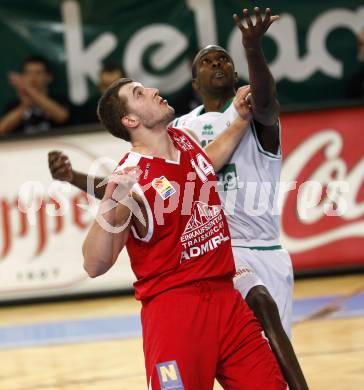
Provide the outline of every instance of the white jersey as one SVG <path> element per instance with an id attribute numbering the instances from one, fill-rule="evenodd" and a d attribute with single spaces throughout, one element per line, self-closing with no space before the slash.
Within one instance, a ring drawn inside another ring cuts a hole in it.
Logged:
<path id="1" fill-rule="evenodd" d="M 233 244 L 251 247 L 268 246 L 274 246 L 279 245 L 280 219 L 278 209 L 278 191 L 281 167 L 281 152 L 275 155 L 264 150 L 260 144 L 252 121 L 252 123 L 236 149 L 230 160 L 218 174 L 219 182 L 219 193 L 228 221 Z M 225 106 L 221 112 L 204 112 L 204 107 L 200 106 L 184 116 L 177 118 L 173 121 L 173 126 L 192 130 L 199 138 L 203 147 L 215 139 L 238 115 L 231 99 Z"/>
<path id="2" fill-rule="evenodd" d="M 236 149 L 231 159 L 218 174 L 219 180 L 219 193 L 228 221 L 231 235 L 236 272 L 234 279 L 234 285 L 241 293 L 244 299 L 253 287 L 261 285 L 266 287 L 277 304 L 283 327 L 290 338 L 291 332 L 293 289 L 293 271 L 290 256 L 279 244 L 279 214 L 277 210 L 278 194 L 276 190 L 279 184 L 281 167 L 281 154 L 280 149 L 276 156 L 264 150 L 258 141 L 253 122 Z M 200 139 L 203 146 L 215 139 L 238 115 L 231 100 L 223 107 L 222 112 L 214 112 L 204 113 L 204 107 L 200 106 L 189 113 L 175 120 L 173 126 L 192 130 Z"/>

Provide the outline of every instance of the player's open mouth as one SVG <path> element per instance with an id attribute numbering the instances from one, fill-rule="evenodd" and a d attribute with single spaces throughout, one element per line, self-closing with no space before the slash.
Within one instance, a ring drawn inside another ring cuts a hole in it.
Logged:
<path id="1" fill-rule="evenodd" d="M 225 73 L 222 71 L 218 71 L 214 73 L 214 78 L 220 78 L 225 77 Z"/>

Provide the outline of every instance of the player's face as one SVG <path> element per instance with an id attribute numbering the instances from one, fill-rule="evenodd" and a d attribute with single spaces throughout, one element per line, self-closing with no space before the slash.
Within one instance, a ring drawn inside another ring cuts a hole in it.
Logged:
<path id="1" fill-rule="evenodd" d="M 224 51 L 216 50 L 211 50 L 201 55 L 196 64 L 196 80 L 195 84 L 199 90 L 203 93 L 204 91 L 211 92 L 222 89 L 233 89 L 236 81 L 237 77 L 232 60 Z"/>
<path id="2" fill-rule="evenodd" d="M 133 115 L 143 125 L 148 128 L 152 128 L 160 124 L 168 124 L 173 119 L 174 113 L 174 109 L 170 106 L 168 104 L 167 100 L 159 96 L 159 90 L 155 88 L 145 88 L 141 83 L 133 82 L 126 85 L 119 91 L 119 96 L 126 96 L 128 103 L 128 108 L 129 114 Z"/>
<path id="3" fill-rule="evenodd" d="M 37 89 L 42 90 L 46 88 L 52 79 L 50 74 L 48 73 L 46 68 L 43 63 L 30 62 L 25 65 L 22 73 L 27 83 L 28 83 Z"/>

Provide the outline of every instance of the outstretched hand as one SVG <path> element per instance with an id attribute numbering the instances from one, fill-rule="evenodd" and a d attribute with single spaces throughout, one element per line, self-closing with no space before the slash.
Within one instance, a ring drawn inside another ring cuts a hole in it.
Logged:
<path id="1" fill-rule="evenodd" d="M 243 17 L 246 23 L 247 27 L 244 26 L 239 15 L 235 14 L 233 16 L 235 23 L 240 30 L 242 34 L 242 41 L 245 48 L 248 48 L 257 44 L 259 44 L 261 39 L 268 29 L 275 21 L 279 19 L 278 15 L 271 16 L 271 12 L 270 8 L 266 8 L 264 18 L 261 16 L 259 7 L 255 7 L 254 10 L 256 21 L 255 26 L 249 14 L 249 9 L 243 9 Z"/>

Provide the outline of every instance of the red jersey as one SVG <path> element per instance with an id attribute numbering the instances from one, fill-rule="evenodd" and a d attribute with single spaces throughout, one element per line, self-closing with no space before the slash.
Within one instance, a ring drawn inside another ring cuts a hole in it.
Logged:
<path id="1" fill-rule="evenodd" d="M 126 245 L 130 259 L 132 268 L 137 278 L 134 284 L 136 299 L 145 300 L 163 291 L 195 281 L 213 278 L 232 278 L 235 270 L 227 222 L 223 213 L 216 187 L 216 177 L 210 161 L 199 145 L 179 129 L 168 128 L 168 133 L 178 151 L 178 161 L 171 161 L 160 158 L 142 155 L 131 151 L 120 162 L 118 170 L 130 166 L 139 166 L 142 172 L 139 182 L 132 188 L 143 200 L 147 213 L 147 233 L 145 237 L 139 237 L 136 229 L 133 225 Z"/>

